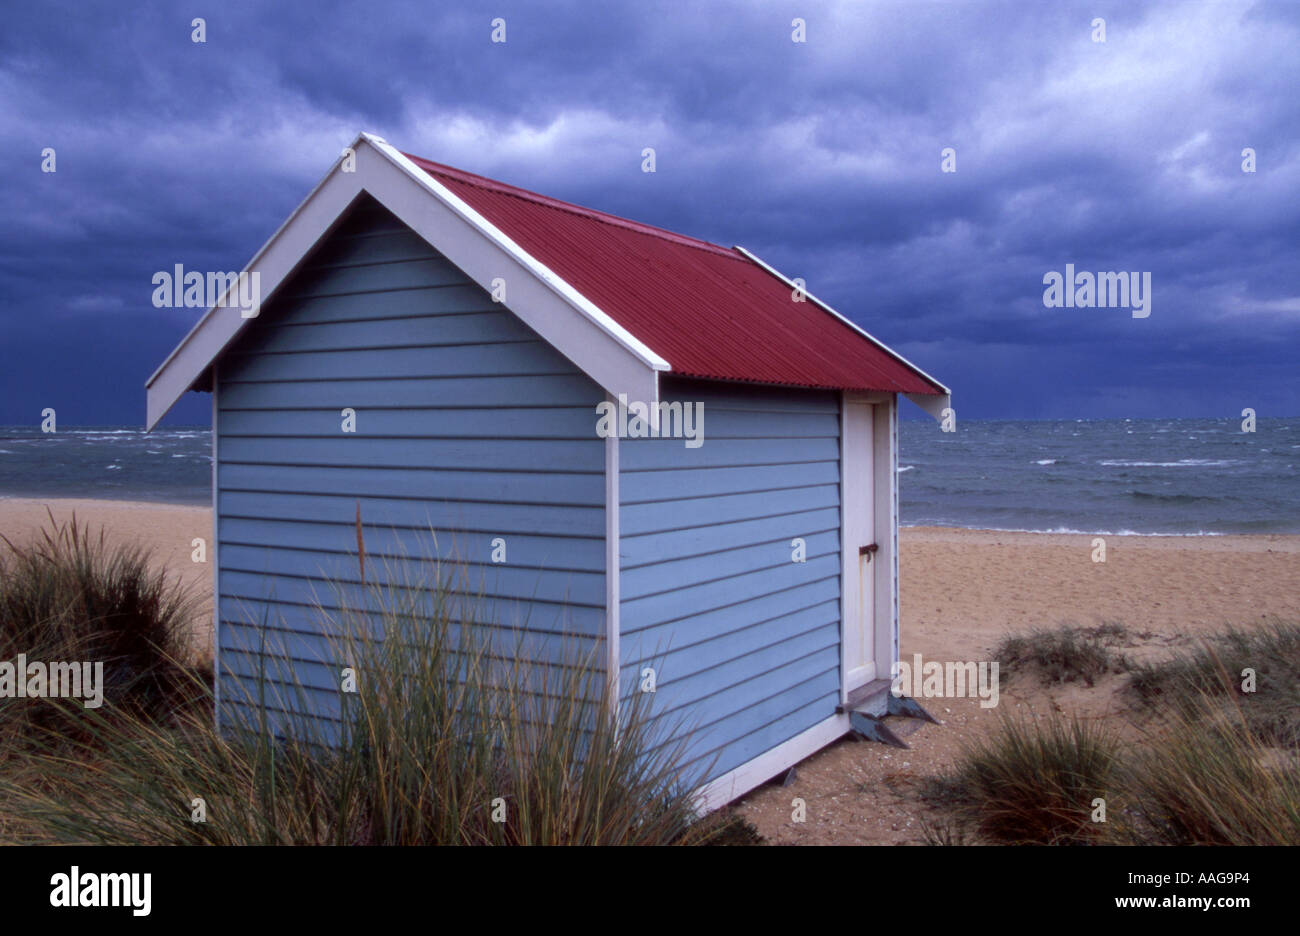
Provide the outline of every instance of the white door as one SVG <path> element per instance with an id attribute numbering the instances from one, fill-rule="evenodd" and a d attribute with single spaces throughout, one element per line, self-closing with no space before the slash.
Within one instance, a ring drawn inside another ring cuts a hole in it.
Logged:
<path id="1" fill-rule="evenodd" d="M 870 404 L 846 400 L 843 421 L 842 463 L 844 595 L 843 656 L 844 690 L 846 694 L 876 678 L 874 610 L 875 515 L 874 511 L 873 432 L 874 407 Z"/>

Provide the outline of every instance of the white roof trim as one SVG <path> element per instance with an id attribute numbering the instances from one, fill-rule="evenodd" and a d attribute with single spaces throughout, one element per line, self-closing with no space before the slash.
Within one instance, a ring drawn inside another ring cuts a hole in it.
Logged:
<path id="1" fill-rule="evenodd" d="M 369 133 L 362 133 L 365 139 L 437 197 L 485 234 L 490 239 L 533 273 L 569 303 L 656 370 L 671 370 L 670 364 L 563 279 L 535 258 L 448 188 L 385 141 Z"/>
<path id="2" fill-rule="evenodd" d="M 506 306 L 611 394 L 626 393 L 633 399 L 657 404 L 657 372 L 672 367 L 555 273 L 530 255 L 464 202 L 380 138 L 364 132 L 351 144 L 356 156 L 355 172 L 339 172 L 342 157 L 245 267 L 244 273 L 259 272 L 264 306 L 361 192 L 368 193 L 487 290 L 493 277 L 514 268 L 528 274 L 511 283 L 512 300 Z M 148 398 L 147 428 L 151 429 L 252 320 L 242 318 L 238 308 L 219 305 L 208 310 L 146 383 Z"/>
<path id="3" fill-rule="evenodd" d="M 801 290 L 805 296 L 888 354 L 942 390 L 943 394 L 950 396 L 950 389 L 898 353 L 875 338 L 859 326 L 816 297 L 805 288 Z M 792 291 L 797 288 L 793 282 L 745 248 L 736 245 L 735 249 L 747 258 L 786 284 Z M 909 400 L 914 396 L 925 396 L 917 394 L 908 394 Z"/>
<path id="4" fill-rule="evenodd" d="M 337 170 L 343 159 L 341 152 L 331 168 L 306 197 L 262 246 L 244 267 L 244 271 L 251 271 L 257 268 L 259 262 L 271 246 L 292 223 Z M 220 306 L 220 303 L 206 312 L 147 380 L 146 387 L 150 387 L 191 339 Z M 361 139 L 360 135 L 353 145 Z M 195 379 L 200 375 L 194 374 Z"/>

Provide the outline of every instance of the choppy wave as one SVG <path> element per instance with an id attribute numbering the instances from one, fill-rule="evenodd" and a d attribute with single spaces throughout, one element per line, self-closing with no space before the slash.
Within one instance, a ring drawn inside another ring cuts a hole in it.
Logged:
<path id="1" fill-rule="evenodd" d="M 1098 460 L 1099 465 L 1110 467 L 1224 467 L 1238 463 L 1238 460 L 1228 459 L 1203 459 L 1189 458 L 1171 462 L 1134 461 L 1118 460 Z"/>
<path id="2" fill-rule="evenodd" d="M 1147 500 L 1173 504 L 1188 504 L 1200 502 L 1216 502 L 1229 500 L 1233 498 L 1208 495 L 1200 495 L 1180 493 L 1161 493 L 1136 490 L 1130 490 L 1127 495 L 1139 500 Z"/>
<path id="3" fill-rule="evenodd" d="M 1148 532 L 1125 529 L 1114 530 L 1094 529 L 1080 529 L 1068 527 L 1040 528 L 1015 528 L 990 526 L 964 527 L 958 523 L 933 520 L 923 521 L 900 522 L 900 526 L 905 528 L 926 527 L 942 527 L 976 529 L 1002 533 L 1020 533 L 1103 536 L 1205 537 L 1232 535 L 1222 532 L 1200 530 L 1189 532 Z"/>

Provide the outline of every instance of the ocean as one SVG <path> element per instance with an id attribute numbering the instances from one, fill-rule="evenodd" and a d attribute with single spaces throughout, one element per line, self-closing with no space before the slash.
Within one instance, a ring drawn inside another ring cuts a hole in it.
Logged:
<path id="1" fill-rule="evenodd" d="M 55 433 L 41 433 L 39 426 L 0 426 L 0 497 L 50 497 L 135 500 L 183 504 L 211 504 L 211 433 L 207 427 L 199 426 L 144 432 L 141 428 L 117 426 L 61 428 Z"/>
<path id="2" fill-rule="evenodd" d="M 1122 534 L 1300 533 L 1300 419 L 1260 419 L 1254 433 L 1242 433 L 1239 419 L 1001 421 L 965 419 L 954 433 L 943 433 L 936 422 L 905 420 L 900 424 L 900 520 L 905 525 L 936 525 L 983 529 Z M 0 497 L 74 497 L 208 505 L 211 501 L 210 433 L 206 427 L 181 427 L 148 433 L 130 427 L 80 427 L 43 435 L 37 427 L 0 427 Z"/>
<path id="3" fill-rule="evenodd" d="M 1300 419 L 1258 419 L 1255 433 L 1242 433 L 1240 419 L 1131 419 L 1032 421 L 959 421 L 956 432 L 944 434 L 935 422 L 903 421 L 900 425 L 900 522 L 909 525 L 936 525 L 986 529 L 1115 534 L 1157 534 L 1300 533 Z"/>

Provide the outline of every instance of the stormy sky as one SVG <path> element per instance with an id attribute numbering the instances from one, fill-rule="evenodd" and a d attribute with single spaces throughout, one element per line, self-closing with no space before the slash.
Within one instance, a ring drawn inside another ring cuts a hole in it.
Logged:
<path id="1" fill-rule="evenodd" d="M 240 270 L 362 128 L 418 154 L 575 202 L 755 252 L 954 389 L 954 405 L 964 418 L 1236 416 L 1249 405 L 1262 416 L 1299 414 L 1300 262 L 1300 3 L 1091 2 L 721 3 L 191 3 L 45 3 L 8 6 L 0 32 L 0 195 L 5 209 L 0 258 L 0 424 L 37 424 L 43 407 L 56 407 L 60 426 L 144 422 L 144 381 L 198 317 L 196 309 L 154 309 L 152 275 L 165 269 Z M 1136 319 L 1127 308 L 1045 308 L 1043 277 L 1069 263 L 1078 271 L 1150 273 L 1150 316 Z M 191 393 L 166 424 L 207 422 L 209 397 Z M 641 171 L 644 147 L 656 149 L 656 173 Z M 506 42 L 490 41 L 495 17 L 506 20 Z M 192 42 L 194 17 L 205 18 L 205 43 Z M 805 22 L 806 42 L 791 41 L 796 17 Z M 943 172 L 943 150 L 952 148 L 956 172 Z M 55 172 L 42 172 L 46 148 L 55 150 Z M 1255 172 L 1243 172 L 1244 149 L 1254 150 Z"/>

